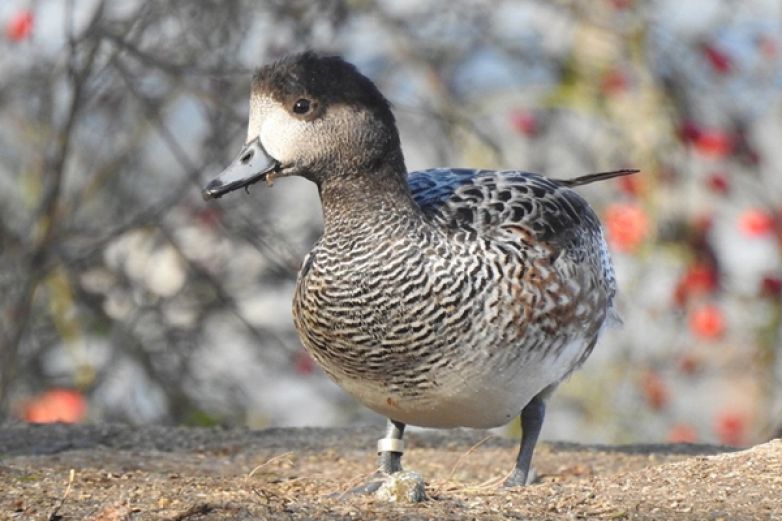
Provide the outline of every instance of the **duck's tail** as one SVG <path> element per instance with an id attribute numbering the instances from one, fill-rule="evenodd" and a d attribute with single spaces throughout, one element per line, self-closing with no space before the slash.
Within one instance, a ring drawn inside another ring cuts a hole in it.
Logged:
<path id="1" fill-rule="evenodd" d="M 620 170 L 596 173 L 586 175 L 572 179 L 558 180 L 563 186 L 574 187 L 583 185 L 612 178 L 634 174 L 641 171 L 637 169 L 622 169 Z"/>

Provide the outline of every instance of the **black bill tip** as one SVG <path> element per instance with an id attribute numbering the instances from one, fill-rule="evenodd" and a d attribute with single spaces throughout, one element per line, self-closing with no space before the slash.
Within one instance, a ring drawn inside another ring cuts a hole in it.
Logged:
<path id="1" fill-rule="evenodd" d="M 221 187 L 223 187 L 223 183 L 218 179 L 214 179 L 206 185 L 202 191 L 202 196 L 204 200 L 220 198 L 226 192 L 221 192 Z"/>
<path id="2" fill-rule="evenodd" d="M 261 143 L 260 138 L 256 138 L 244 145 L 239 154 L 216 178 L 208 183 L 202 190 L 202 195 L 205 200 L 219 198 L 232 191 L 247 187 L 259 181 L 266 180 L 269 174 L 279 174 L 281 167 L 280 162 L 270 156 Z"/>
<path id="3" fill-rule="evenodd" d="M 266 179 L 267 174 L 271 171 L 275 171 L 277 169 L 270 169 L 270 170 L 256 174 L 247 178 L 228 183 L 224 183 L 219 178 L 211 181 L 207 185 L 202 191 L 202 196 L 204 200 L 214 199 L 218 199 L 224 195 L 235 190 L 246 187 L 250 185 Z"/>

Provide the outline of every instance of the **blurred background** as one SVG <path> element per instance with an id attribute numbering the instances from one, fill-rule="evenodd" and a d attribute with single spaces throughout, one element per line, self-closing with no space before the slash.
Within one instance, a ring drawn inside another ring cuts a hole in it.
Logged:
<path id="1" fill-rule="evenodd" d="M 309 48 L 342 55 L 371 77 L 394 104 L 409 169 L 446 165 L 527 170 L 562 178 L 622 167 L 642 168 L 642 174 L 586 187 L 581 191 L 604 219 L 617 267 L 624 328 L 608 331 L 585 366 L 554 394 L 543 437 L 602 443 L 680 441 L 750 444 L 773 437 L 782 423 L 782 7 L 774 0 L 423 1 L 359 0 L 275 1 L 226 0 L 194 1 L 5 0 L 0 10 L 0 421 L 70 421 L 263 426 L 330 425 L 382 422 L 331 383 L 303 350 L 293 329 L 290 307 L 296 272 L 304 255 L 320 232 L 321 216 L 315 187 L 300 179 L 284 179 L 270 189 L 260 184 L 212 203 L 202 201 L 198 189 L 237 153 L 245 134 L 249 81 L 254 68 L 289 53 Z"/>

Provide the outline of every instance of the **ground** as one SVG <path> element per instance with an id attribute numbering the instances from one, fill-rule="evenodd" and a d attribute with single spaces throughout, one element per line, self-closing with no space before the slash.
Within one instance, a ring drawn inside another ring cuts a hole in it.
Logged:
<path id="1" fill-rule="evenodd" d="M 69 426 L 61 425 L 13 425 L 0 427 L 0 520 L 11 519 L 117 521 L 121 520 L 304 519 L 683 519 L 782 519 L 782 439 L 744 450 L 698 445 L 588 446 L 566 443 L 541 443 L 534 458 L 540 481 L 526 488 L 507 490 L 498 486 L 515 458 L 515 441 L 476 431 L 411 432 L 408 436 L 404 464 L 425 476 L 428 499 L 422 503 L 402 505 L 343 493 L 371 475 L 376 461 L 371 451 L 382 429 L 364 427 L 347 429 L 270 429 L 264 430 L 137 427 L 118 425 Z"/>

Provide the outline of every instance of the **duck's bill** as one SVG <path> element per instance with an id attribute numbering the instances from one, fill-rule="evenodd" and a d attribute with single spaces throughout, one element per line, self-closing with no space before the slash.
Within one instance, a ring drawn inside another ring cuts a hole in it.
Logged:
<path id="1" fill-rule="evenodd" d="M 280 163 L 269 155 L 263 147 L 258 138 L 257 138 L 244 146 L 235 160 L 202 190 L 203 199 L 219 198 L 228 193 L 266 179 L 267 175 L 280 169 Z"/>

